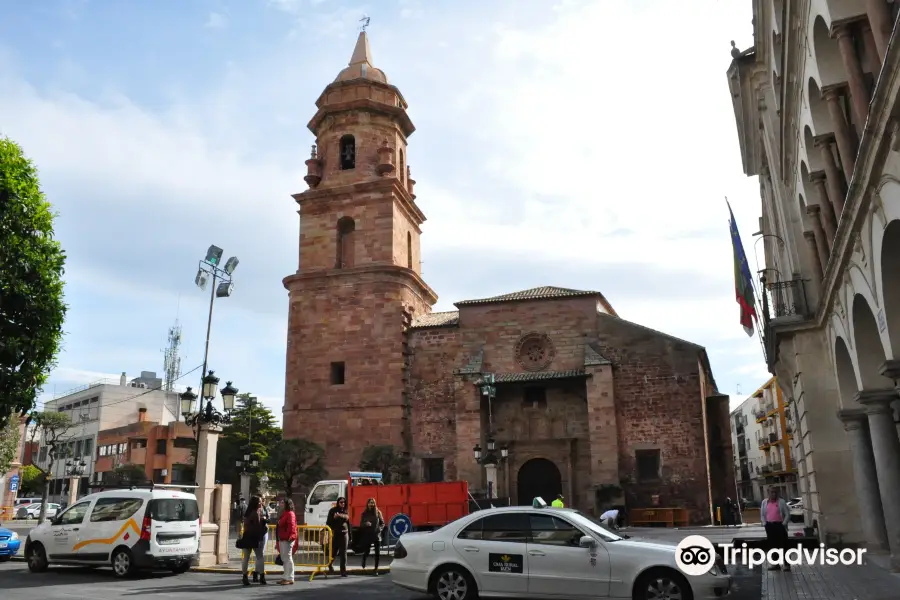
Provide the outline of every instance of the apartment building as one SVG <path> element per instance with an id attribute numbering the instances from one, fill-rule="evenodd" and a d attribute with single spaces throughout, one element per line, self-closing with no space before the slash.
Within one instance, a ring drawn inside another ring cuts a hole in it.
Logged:
<path id="1" fill-rule="evenodd" d="M 111 472 L 121 465 L 129 464 L 143 467 L 146 480 L 156 483 L 195 483 L 195 467 L 193 451 L 196 445 L 193 429 L 182 422 L 174 421 L 164 424 L 147 420 L 147 411 L 141 407 L 136 414 L 136 421 L 124 426 L 100 431 L 98 436 L 95 468 L 95 481 L 101 483 L 109 478 Z"/>
<path id="2" fill-rule="evenodd" d="M 745 400 L 732 414 L 732 440 L 738 450 L 736 457 L 736 472 L 738 476 L 738 486 L 743 498 L 757 502 L 765 498 L 769 488 L 777 487 L 784 498 L 793 498 L 799 495 L 796 465 L 792 459 L 793 433 L 793 418 L 774 376 Z"/>
<path id="3" fill-rule="evenodd" d="M 165 425 L 178 419 L 179 401 L 177 393 L 162 391 L 162 382 L 152 371 L 143 371 L 140 376 L 129 380 L 123 371 L 118 382 L 111 380 L 101 380 L 62 394 L 45 404 L 42 410 L 63 412 L 69 416 L 73 424 L 66 434 L 66 443 L 60 455 L 68 458 L 59 458 L 49 466 L 53 479 L 49 493 L 54 500 L 62 500 L 67 496 L 68 480 L 66 472 L 66 461 L 84 461 L 86 466 L 79 488 L 81 493 L 86 493 L 89 482 L 95 479 L 99 432 L 127 426 L 139 420 L 139 410 L 144 408 L 145 420 Z M 34 462 L 44 468 L 48 466 L 48 448 L 41 443 Z"/>
<path id="4" fill-rule="evenodd" d="M 793 413 L 801 495 L 804 499 L 806 525 L 816 528 L 823 542 L 865 544 L 869 557 L 900 570 L 900 441 L 897 408 L 900 397 L 900 92 L 900 44 L 897 21 L 900 2 L 884 0 L 851 1 L 845 0 L 753 0 L 754 47 L 735 51 L 727 75 L 733 101 L 744 172 L 759 178 L 761 206 L 760 230 L 767 259 L 761 277 L 761 329 L 768 365 Z"/>

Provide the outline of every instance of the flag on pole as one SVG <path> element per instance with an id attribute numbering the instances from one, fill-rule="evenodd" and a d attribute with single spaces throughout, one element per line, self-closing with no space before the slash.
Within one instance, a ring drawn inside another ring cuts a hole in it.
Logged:
<path id="1" fill-rule="evenodd" d="M 759 319 L 756 311 L 752 277 L 733 213 L 729 203 L 726 198 L 730 216 L 730 230 L 733 248 L 735 285 L 736 300 L 740 307 L 740 322 L 748 336 L 752 336 L 754 332 L 754 321 Z"/>

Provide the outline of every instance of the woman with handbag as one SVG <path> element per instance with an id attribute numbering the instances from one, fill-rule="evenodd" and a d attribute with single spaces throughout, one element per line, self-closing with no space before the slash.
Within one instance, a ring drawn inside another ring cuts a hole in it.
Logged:
<path id="1" fill-rule="evenodd" d="M 298 550 L 298 541 L 297 524 L 293 501 L 289 498 L 285 498 L 283 502 L 284 504 L 284 509 L 277 527 L 277 534 L 279 542 L 279 549 L 284 569 L 284 574 L 283 579 L 278 583 L 281 585 L 290 585 L 294 584 L 294 569 L 293 554 Z"/>
<path id="2" fill-rule="evenodd" d="M 267 526 L 263 519 L 260 500 L 259 496 L 253 496 L 250 500 L 246 511 L 243 516 L 243 532 L 237 546 L 242 549 L 242 565 L 243 583 L 246 587 L 250 585 L 248 574 L 251 553 L 255 553 L 254 582 L 259 577 L 260 585 L 266 585 L 265 575 L 264 552 L 267 534 Z"/>
<path id="3" fill-rule="evenodd" d="M 332 564 L 329 564 L 329 572 L 334 573 L 333 562 L 334 558 L 339 558 L 340 570 L 341 577 L 347 577 L 346 566 L 347 551 L 349 544 L 349 517 L 345 497 L 339 497 L 336 502 L 334 507 L 330 509 L 326 521 L 326 525 L 332 530 Z"/>

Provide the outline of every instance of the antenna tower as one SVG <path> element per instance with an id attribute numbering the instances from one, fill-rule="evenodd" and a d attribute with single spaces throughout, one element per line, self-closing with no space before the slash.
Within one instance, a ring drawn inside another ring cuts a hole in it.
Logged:
<path id="1" fill-rule="evenodd" d="M 182 337 L 182 329 L 177 319 L 175 323 L 168 331 L 168 346 L 163 350 L 164 356 L 164 391 L 171 392 L 175 391 L 175 382 L 181 375 L 181 362 L 180 349 Z"/>

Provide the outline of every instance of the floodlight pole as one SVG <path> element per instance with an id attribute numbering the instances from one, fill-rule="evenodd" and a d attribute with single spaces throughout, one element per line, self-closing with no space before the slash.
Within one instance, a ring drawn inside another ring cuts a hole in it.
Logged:
<path id="1" fill-rule="evenodd" d="M 203 378 L 205 378 L 207 374 L 209 343 L 210 345 L 211 326 L 214 303 L 217 285 L 217 269 L 213 267 L 212 274 L 212 280 L 207 328 L 203 364 L 201 379 L 199 390 L 203 390 Z"/>

